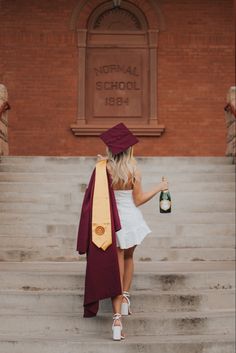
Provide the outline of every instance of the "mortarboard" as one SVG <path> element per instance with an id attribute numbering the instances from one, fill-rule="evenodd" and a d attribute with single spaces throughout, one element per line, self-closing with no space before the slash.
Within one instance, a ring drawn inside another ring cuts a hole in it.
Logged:
<path id="1" fill-rule="evenodd" d="M 99 136 L 112 152 L 115 155 L 120 153 L 124 151 L 128 148 L 139 142 L 139 141 L 136 136 L 132 134 L 132 132 L 122 123 L 120 123 L 106 131 Z"/>

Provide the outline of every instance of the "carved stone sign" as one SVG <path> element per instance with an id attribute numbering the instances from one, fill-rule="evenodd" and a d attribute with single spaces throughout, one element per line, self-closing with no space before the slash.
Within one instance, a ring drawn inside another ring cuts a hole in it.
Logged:
<path id="1" fill-rule="evenodd" d="M 105 58 L 107 63 L 100 62 L 100 66 L 94 67 L 94 81 L 95 86 L 94 95 L 94 116 L 124 116 L 128 117 L 133 115 L 136 116 L 140 116 L 142 111 L 141 106 L 141 94 L 142 90 L 141 86 L 140 73 L 140 60 L 134 57 L 129 59 L 132 63 L 132 59 L 137 62 L 135 66 L 125 64 L 125 60 L 121 57 L 117 61 L 110 56 Z M 120 62 L 118 63 L 109 64 L 113 62 Z"/>
<path id="2" fill-rule="evenodd" d="M 147 90 L 147 78 L 142 68 L 144 59 L 142 54 L 138 53 L 130 52 L 126 50 L 120 51 L 113 50 L 112 53 L 108 53 L 105 57 L 103 52 L 97 53 L 97 51 L 89 56 L 88 71 L 88 106 L 87 116 L 90 116 L 94 118 L 114 117 L 133 118 L 144 118 L 148 115 L 145 109 L 145 103 L 143 100 L 144 94 L 144 90 Z"/>

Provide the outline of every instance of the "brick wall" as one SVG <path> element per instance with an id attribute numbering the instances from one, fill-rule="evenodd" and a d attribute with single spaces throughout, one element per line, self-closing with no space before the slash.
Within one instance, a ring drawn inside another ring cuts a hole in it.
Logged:
<path id="1" fill-rule="evenodd" d="M 18 0 L 12 1 L 2 0 L 0 16 L 1 30 L 1 49 L 0 80 L 8 89 L 12 107 L 9 119 L 9 146 L 11 155 L 91 155 L 103 152 L 104 147 L 97 137 L 74 137 L 70 129 L 70 124 L 74 122 L 77 116 L 78 70 L 78 57 L 76 39 L 76 33 L 70 29 L 71 15 L 78 1 L 73 0 Z M 224 156 L 226 147 L 226 127 L 223 110 L 226 100 L 225 93 L 234 82 L 234 45 L 233 0 L 163 0 L 159 5 L 165 20 L 165 30 L 159 34 L 158 65 L 158 111 L 159 123 L 164 124 L 167 130 L 160 138 L 140 138 L 141 143 L 136 146 L 136 153 L 140 155 L 195 155 Z"/>

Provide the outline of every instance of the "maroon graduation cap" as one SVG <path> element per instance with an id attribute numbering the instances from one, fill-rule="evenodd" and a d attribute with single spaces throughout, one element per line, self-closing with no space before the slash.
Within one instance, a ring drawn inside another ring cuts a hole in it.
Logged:
<path id="1" fill-rule="evenodd" d="M 122 123 L 120 123 L 106 131 L 99 136 L 112 152 L 115 155 L 120 153 L 124 151 L 135 144 L 139 141 L 136 136 L 132 134 L 132 132 Z"/>

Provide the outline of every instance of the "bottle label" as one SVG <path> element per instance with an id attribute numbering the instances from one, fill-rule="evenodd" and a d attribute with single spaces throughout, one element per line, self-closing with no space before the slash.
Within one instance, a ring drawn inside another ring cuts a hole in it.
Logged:
<path id="1" fill-rule="evenodd" d="M 162 200 L 160 203 L 161 210 L 162 208 L 164 211 L 168 210 L 171 206 L 171 202 L 168 200 Z"/>

